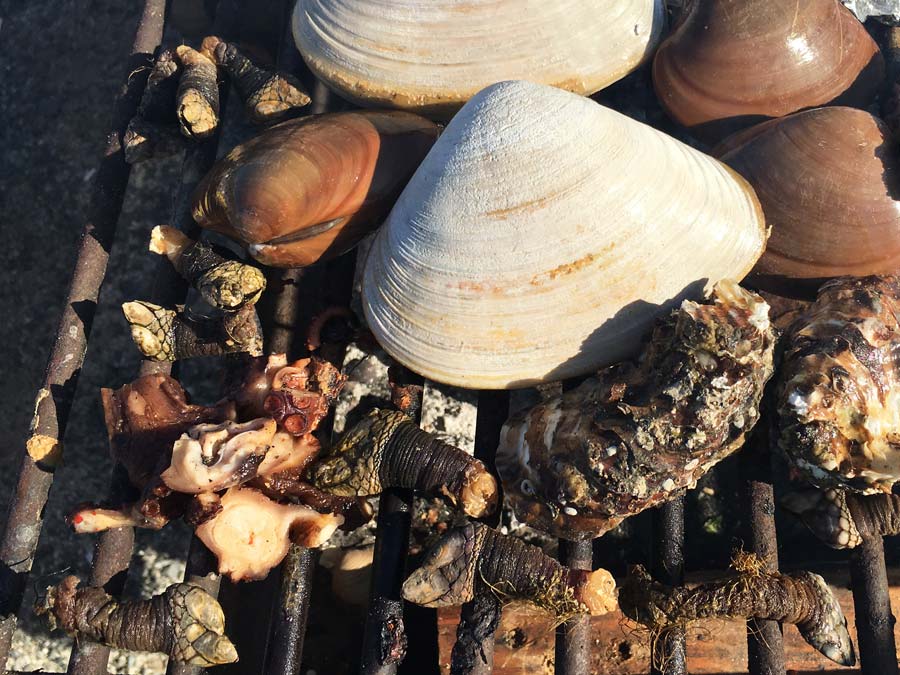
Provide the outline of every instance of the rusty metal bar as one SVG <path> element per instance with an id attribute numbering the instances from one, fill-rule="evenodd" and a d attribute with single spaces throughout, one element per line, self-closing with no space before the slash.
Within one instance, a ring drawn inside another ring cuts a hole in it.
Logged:
<path id="1" fill-rule="evenodd" d="M 750 550 L 764 562 L 766 571 L 777 572 L 779 567 L 777 536 L 775 520 L 775 506 L 771 467 L 767 439 L 767 425 L 764 419 L 757 427 L 741 457 L 741 470 L 747 481 L 745 485 L 746 501 L 750 508 L 746 537 Z M 786 670 L 782 630 L 780 622 L 751 619 L 747 623 L 748 657 L 748 667 L 750 675 L 783 675 Z"/>
<path id="2" fill-rule="evenodd" d="M 555 650 L 555 675 L 589 675 L 591 671 L 590 666 L 591 648 L 590 615 L 578 615 L 557 628 Z M 560 562 L 574 569 L 592 570 L 592 540 L 578 541 L 559 540 L 559 558 Z"/>
<path id="3" fill-rule="evenodd" d="M 654 511 L 654 524 L 656 536 L 655 558 L 653 573 L 658 580 L 670 585 L 679 585 L 683 583 L 684 569 L 684 498 L 680 497 L 664 504 Z M 651 670 L 652 675 L 686 675 L 686 657 L 685 634 L 683 629 L 672 627 L 653 643 Z"/>
<path id="4" fill-rule="evenodd" d="M 120 142 L 128 123 L 136 111 L 148 76 L 151 57 L 161 42 L 165 15 L 165 0 L 146 0 L 125 71 L 128 75 L 115 103 L 112 122 L 101 162 L 93 183 L 91 201 L 54 347 L 50 357 L 44 381 L 36 396 L 34 419 L 22 458 L 15 495 L 11 503 L 0 552 L 0 671 L 5 668 L 20 606 L 41 530 L 43 511 L 62 450 L 61 444 L 85 355 L 88 341 L 130 173 Z"/>
<path id="5" fill-rule="evenodd" d="M 493 671 L 494 635 L 483 635 L 486 629 L 499 622 L 500 603 L 491 594 L 491 598 L 478 598 L 462 605 L 457 640 L 453 650 L 453 662 L 450 672 L 471 675 L 488 675 Z M 475 454 L 495 475 L 495 456 L 502 426 L 509 415 L 510 391 L 479 391 L 478 399 L 475 438 Z M 489 525 L 496 525 L 499 521 L 499 510 L 487 520 Z"/>
<path id="6" fill-rule="evenodd" d="M 860 545 L 851 553 L 850 568 L 862 675 L 897 675 L 898 667 L 893 628 L 895 621 L 890 608 L 889 588 L 886 571 L 882 537 L 865 537 Z"/>

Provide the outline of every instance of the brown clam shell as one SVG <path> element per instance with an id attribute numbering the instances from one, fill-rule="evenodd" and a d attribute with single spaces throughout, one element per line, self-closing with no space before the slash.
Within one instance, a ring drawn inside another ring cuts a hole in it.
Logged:
<path id="1" fill-rule="evenodd" d="M 877 46 L 857 19 L 836 0 L 694 0 L 685 19 L 659 49 L 653 62 L 653 81 L 659 100 L 670 116 L 698 137 L 713 143 L 736 131 L 773 117 L 780 117 L 807 108 L 831 104 L 864 107 L 872 101 L 884 77 L 884 60 Z"/>
<path id="2" fill-rule="evenodd" d="M 215 164 L 194 193 L 193 217 L 202 227 L 217 231 L 242 243 L 257 261 L 274 267 L 301 267 L 342 255 L 379 224 L 438 136 L 439 130 L 435 124 L 410 112 L 355 111 L 317 116 L 282 122 L 237 147 Z"/>
<path id="3" fill-rule="evenodd" d="M 826 279 L 846 275 L 857 276 L 897 272 L 900 260 L 900 159 L 885 123 L 865 111 L 843 107 L 814 109 L 762 124 L 727 139 L 714 153 L 749 181 L 756 192 L 771 231 L 766 249 L 747 281 L 762 289 L 793 297 L 814 297 L 815 291 Z"/>

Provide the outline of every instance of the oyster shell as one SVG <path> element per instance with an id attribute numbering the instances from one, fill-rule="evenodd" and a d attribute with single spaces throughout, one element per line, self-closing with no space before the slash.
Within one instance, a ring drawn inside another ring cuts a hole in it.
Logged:
<path id="1" fill-rule="evenodd" d="M 637 363 L 624 362 L 606 369 L 573 390 L 512 416 L 502 428 L 496 463 L 506 496 L 520 521 L 567 539 L 593 538 L 613 528 L 626 517 L 667 500 L 690 487 L 717 462 L 739 449 L 760 415 L 758 408 L 765 383 L 772 376 L 775 333 L 769 322 L 767 303 L 730 280 L 717 283 L 711 305 L 688 301 L 655 327 L 651 340 Z"/>
<path id="2" fill-rule="evenodd" d="M 292 27 L 295 43 L 312 71 L 340 95 L 359 104 L 404 109 L 446 120 L 481 88 L 503 80 L 521 78 L 566 89 L 579 94 L 591 94 L 625 76 L 651 54 L 660 37 L 664 21 L 663 0 L 615 0 L 611 2 L 585 2 L 581 0 L 407 0 L 298 0 L 293 13 Z"/>
<path id="3" fill-rule="evenodd" d="M 479 93 L 456 115 L 407 185 L 371 248 L 364 271 L 363 306 L 370 329 L 389 354 L 413 371 L 440 382 L 481 389 L 511 388 L 587 373 L 632 354 L 656 318 L 725 277 L 742 278 L 761 254 L 765 239 L 763 217 L 752 188 L 723 164 L 653 129 L 582 97 L 547 86 L 518 81 L 496 84 Z"/>
<path id="4" fill-rule="evenodd" d="M 789 329 L 783 364 L 780 368 L 777 401 L 780 447 L 810 481 L 821 487 L 842 485 L 866 493 L 889 492 L 900 477 L 900 379 L 896 355 L 900 349 L 900 279 L 893 276 L 845 277 L 823 284 L 816 301 Z"/>

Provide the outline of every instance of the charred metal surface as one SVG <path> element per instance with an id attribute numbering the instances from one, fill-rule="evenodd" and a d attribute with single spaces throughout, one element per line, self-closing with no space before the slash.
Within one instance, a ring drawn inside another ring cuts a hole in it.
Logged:
<path id="1" fill-rule="evenodd" d="M 493 668 L 494 634 L 500 623 L 502 604 L 496 594 L 488 591 L 476 594 L 475 599 L 463 605 L 457 631 L 457 635 L 451 656 L 450 675 L 489 675 Z"/>
<path id="2" fill-rule="evenodd" d="M 655 558 L 653 567 L 654 575 L 668 585 L 679 585 L 683 583 L 684 571 L 684 498 L 680 497 L 659 507 L 654 514 L 654 528 L 656 537 Z M 651 669 L 652 675 L 687 675 L 685 633 L 682 628 L 674 628 L 665 632 L 653 645 Z"/>
<path id="3" fill-rule="evenodd" d="M 164 0 L 146 0 L 131 52 L 124 69 L 127 76 L 114 107 L 113 117 L 103 156 L 93 182 L 91 201 L 54 347 L 50 357 L 44 381 L 35 398 L 35 415 L 22 457 L 15 494 L 12 500 L 0 551 L 0 671 L 5 668 L 20 606 L 41 528 L 42 515 L 53 479 L 53 472 L 62 455 L 61 444 L 88 343 L 98 299 L 130 173 L 121 145 L 121 139 L 130 120 L 136 113 L 148 74 L 152 55 L 161 42 L 166 4 Z"/>
<path id="4" fill-rule="evenodd" d="M 271 675 L 284 675 L 300 672 L 301 660 L 314 572 L 317 556 L 315 551 L 292 545 L 281 567 L 280 591 L 273 621 L 273 629 L 264 672 Z"/>
<path id="5" fill-rule="evenodd" d="M 774 493 L 768 449 L 768 425 L 765 421 L 756 429 L 742 455 L 741 471 L 746 477 L 746 502 L 750 507 L 747 536 L 748 547 L 762 561 L 766 572 L 777 572 L 779 566 L 775 514 Z M 785 672 L 785 662 L 782 629 L 778 622 L 752 619 L 747 622 L 748 664 L 750 675 L 780 675 Z"/>
<path id="6" fill-rule="evenodd" d="M 590 675 L 590 654 L 591 640 L 589 615 L 581 614 L 569 620 L 557 629 L 555 671 L 556 675 Z M 592 570 L 592 544 L 590 540 L 574 542 L 560 539 L 559 552 L 560 562 L 571 569 Z"/>
<path id="7" fill-rule="evenodd" d="M 477 596 L 475 600 L 463 604 L 451 664 L 451 672 L 467 673 L 471 675 L 488 675 L 493 671 L 494 633 L 500 617 L 496 597 L 492 593 Z M 510 392 L 502 390 L 486 390 L 479 392 L 474 447 L 474 454 L 495 476 L 494 458 L 502 426 L 509 414 Z M 483 519 L 490 525 L 497 526 L 500 515 L 499 510 Z"/>
<path id="8" fill-rule="evenodd" d="M 412 506 L 412 491 L 407 489 L 389 489 L 380 498 L 369 607 L 366 618 L 360 672 L 364 675 L 387 675 L 395 673 L 400 659 L 396 658 L 400 643 L 405 642 L 403 620 L 403 602 L 401 596 L 401 588 L 405 574 Z"/>
<path id="9" fill-rule="evenodd" d="M 861 670 L 862 675 L 897 675 L 898 667 L 893 628 L 895 619 L 891 611 L 882 537 L 865 537 L 861 544 L 852 552 L 850 564 Z"/>

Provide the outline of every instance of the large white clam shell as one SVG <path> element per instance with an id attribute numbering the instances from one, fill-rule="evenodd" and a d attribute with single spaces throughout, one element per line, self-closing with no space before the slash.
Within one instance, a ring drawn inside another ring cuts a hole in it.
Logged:
<path id="1" fill-rule="evenodd" d="M 660 37 L 665 9 L 661 0 L 297 0 L 292 20 L 294 40 L 308 65 L 318 77 L 343 96 L 358 103 L 405 109 L 446 118 L 483 87 L 503 80 L 526 79 L 589 95 L 625 76 L 651 54 Z"/>
<path id="2" fill-rule="evenodd" d="M 765 243 L 764 217 L 751 187 L 723 164 L 647 126 L 586 99 L 551 87 L 522 82 L 503 82 L 481 91 L 456 115 L 413 176 L 374 241 L 364 270 L 363 303 L 369 326 L 384 349 L 410 369 L 436 381 L 473 388 L 511 388 L 583 374 L 635 353 L 654 319 L 686 297 L 696 298 L 722 278 L 742 279 L 760 255 Z"/>

